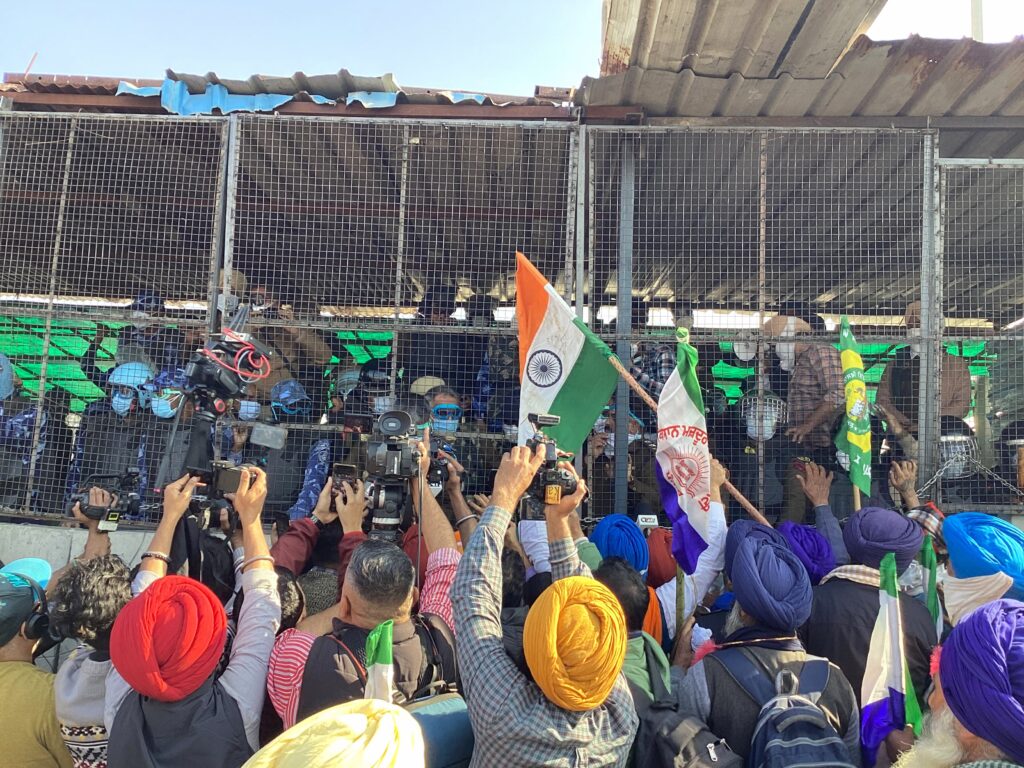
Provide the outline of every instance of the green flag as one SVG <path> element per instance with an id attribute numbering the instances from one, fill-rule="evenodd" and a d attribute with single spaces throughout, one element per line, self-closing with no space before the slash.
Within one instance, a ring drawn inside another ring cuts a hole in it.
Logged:
<path id="1" fill-rule="evenodd" d="M 843 315 L 840 336 L 840 347 L 844 378 L 846 403 L 844 423 L 835 441 L 837 449 L 847 455 L 850 461 L 849 471 L 851 482 L 866 495 L 871 494 L 871 435 L 869 407 L 862 360 L 847 317 Z"/>
<path id="2" fill-rule="evenodd" d="M 937 559 L 932 536 L 925 534 L 920 559 L 925 576 L 926 584 L 926 604 L 936 627 L 937 635 L 941 640 L 943 630 L 943 614 L 937 591 Z"/>

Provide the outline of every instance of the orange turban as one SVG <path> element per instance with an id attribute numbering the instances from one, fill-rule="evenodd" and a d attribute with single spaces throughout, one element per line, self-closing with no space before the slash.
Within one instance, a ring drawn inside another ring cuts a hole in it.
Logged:
<path id="1" fill-rule="evenodd" d="M 593 709 L 604 703 L 612 689 L 623 665 L 627 643 L 625 619 L 620 603 L 609 589 L 592 578 L 570 577 L 555 582 L 541 594 L 528 613 L 523 636 L 525 658 L 536 683 L 548 699 L 566 711 L 583 711 Z"/>
<path id="2" fill-rule="evenodd" d="M 672 534 L 670 530 L 662 528 L 656 528 L 651 530 L 647 538 L 647 544 L 649 552 L 649 563 L 646 580 L 649 586 L 656 589 L 676 577 L 677 564 L 672 554 Z"/>
<path id="3" fill-rule="evenodd" d="M 660 602 L 654 589 L 648 586 L 649 602 L 647 611 L 644 618 L 642 629 L 656 641 L 660 646 L 663 642 L 662 621 Z"/>

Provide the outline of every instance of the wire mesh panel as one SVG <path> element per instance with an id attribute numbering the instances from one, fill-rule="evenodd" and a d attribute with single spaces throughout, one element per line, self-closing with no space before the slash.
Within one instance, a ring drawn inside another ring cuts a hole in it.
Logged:
<path id="1" fill-rule="evenodd" d="M 199 344 L 208 321 L 212 272 L 216 271 L 226 120 L 206 119 L 0 114 L 0 298 L 0 380 L 12 373 L 13 392 L 4 391 L 3 461 L 7 488 L 0 505 L 40 513 L 61 513 L 67 492 L 86 473 L 123 473 L 130 468 L 144 472 L 161 452 L 155 447 L 167 425 L 150 406 L 157 383 L 179 379 L 191 345 Z M 116 401 L 117 386 L 133 392 Z M 123 414 L 113 412 L 129 399 L 133 403 Z"/>
<path id="2" fill-rule="evenodd" d="M 245 117 L 239 119 L 229 213 L 230 245 L 226 255 L 225 288 L 253 306 L 250 327 L 273 354 L 273 373 L 250 392 L 270 418 L 290 428 L 287 450 L 266 455 L 272 463 L 288 453 L 292 466 L 278 469 L 271 507 L 278 513 L 296 499 L 308 459 L 326 446 L 332 462 L 351 463 L 364 471 L 366 438 L 381 412 L 396 408 L 409 412 L 416 424 L 428 423 L 469 472 L 464 484 L 469 492 L 485 492 L 510 428 L 518 424 L 518 365 L 513 320 L 515 253 L 522 250 L 563 291 L 574 275 L 571 227 L 575 192 L 573 134 L 567 125 L 399 121 Z M 301 413 L 285 413 L 294 398 L 303 399 Z"/>
<path id="3" fill-rule="evenodd" d="M 977 509 L 1018 513 L 1024 500 L 1024 310 L 1021 269 L 1024 246 L 1024 165 L 955 161 L 942 166 L 942 190 L 944 214 L 943 279 L 945 320 L 940 397 L 941 415 L 940 475 L 929 492 L 950 509 Z"/>
<path id="4" fill-rule="evenodd" d="M 837 471 L 832 501 L 841 515 L 853 507 L 852 492 L 833 445 L 844 401 L 843 372 L 837 345 L 840 316 L 847 314 L 861 343 L 871 400 L 899 346 L 906 341 L 905 313 L 919 298 L 923 226 L 925 133 L 898 131 L 802 131 L 591 129 L 589 162 L 592 179 L 589 304 L 593 320 L 632 362 L 633 373 L 655 399 L 675 364 L 671 326 L 686 325 L 701 358 L 697 374 L 705 399 L 712 452 L 731 469 L 735 485 L 772 516 L 804 519 L 810 507 L 794 476 L 809 460 Z M 634 393 L 619 389 L 617 404 L 629 397 L 630 427 L 619 425 L 616 403 L 596 429 L 609 434 L 596 439 L 594 479 L 610 478 L 594 490 L 594 512 L 599 515 L 642 501 L 659 509 L 654 460 L 656 414 Z M 871 492 L 887 499 L 888 450 L 884 416 L 874 418 L 876 481 Z M 631 440 L 627 462 L 614 458 L 623 439 Z"/>

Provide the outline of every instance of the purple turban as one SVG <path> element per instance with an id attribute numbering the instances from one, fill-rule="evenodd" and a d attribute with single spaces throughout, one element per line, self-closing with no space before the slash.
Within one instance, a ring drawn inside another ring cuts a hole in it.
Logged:
<path id="1" fill-rule="evenodd" d="M 803 564 L 807 570 L 811 583 L 815 585 L 819 583 L 823 577 L 836 568 L 835 556 L 831 546 L 826 538 L 813 527 L 788 521 L 779 524 L 778 531 L 784 537 L 792 551 Z"/>
<path id="2" fill-rule="evenodd" d="M 727 577 L 731 579 L 733 564 L 738 548 L 743 541 L 749 538 L 767 541 L 788 548 L 788 544 L 781 534 L 775 529 L 747 518 L 743 518 L 731 524 L 728 529 L 724 549 L 724 570 Z"/>
<path id="3" fill-rule="evenodd" d="M 811 584 L 805 568 L 799 559 L 784 545 L 780 545 L 762 538 L 748 537 L 741 542 L 735 554 L 732 570 L 733 590 L 737 601 L 743 610 L 754 618 L 762 626 L 786 632 L 793 631 L 804 624 L 810 616 L 812 600 Z"/>
<path id="4" fill-rule="evenodd" d="M 646 576 L 649 563 L 649 551 L 645 537 L 636 522 L 626 515 L 616 513 L 604 517 L 594 528 L 589 538 L 598 549 L 603 557 L 621 557 L 628 561 L 642 576 Z"/>
<path id="5" fill-rule="evenodd" d="M 873 568 L 878 569 L 885 554 L 891 552 L 895 554 L 898 574 L 902 574 L 920 552 L 923 541 L 923 531 L 918 525 L 901 514 L 888 509 L 869 507 L 860 510 L 850 517 L 843 530 L 843 540 L 853 562 Z"/>
<path id="6" fill-rule="evenodd" d="M 939 669 L 941 684 L 947 705 L 960 723 L 972 733 L 993 744 L 1017 763 L 1024 763 L 1024 603 L 1004 599 L 988 603 L 969 614 L 955 627 L 942 647 Z"/>

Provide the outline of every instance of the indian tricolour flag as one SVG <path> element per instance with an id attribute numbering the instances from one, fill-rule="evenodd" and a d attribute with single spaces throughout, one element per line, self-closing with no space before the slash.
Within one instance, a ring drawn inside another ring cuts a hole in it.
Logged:
<path id="1" fill-rule="evenodd" d="M 703 399 L 696 375 L 697 351 L 689 342 L 688 330 L 681 328 L 676 330 L 677 344 L 677 365 L 662 389 L 658 405 L 658 433 L 656 474 L 663 506 L 673 528 L 672 552 L 681 567 L 688 575 L 693 573 L 700 555 L 707 547 L 707 530 L 710 505 L 710 460 Z"/>
<path id="2" fill-rule="evenodd" d="M 368 634 L 366 645 L 366 668 L 367 678 L 364 690 L 364 698 L 371 699 L 379 699 L 389 702 L 393 702 L 394 684 L 393 651 L 393 620 L 388 620 L 378 626 Z"/>
<path id="3" fill-rule="evenodd" d="M 883 559 L 880 566 L 879 611 L 872 633 L 861 692 L 862 709 L 861 724 L 861 740 L 864 766 L 874 766 L 879 747 L 890 732 L 902 730 L 909 724 L 913 725 L 915 733 L 920 735 L 922 717 L 905 658 L 895 555 L 889 552 Z"/>
<path id="4" fill-rule="evenodd" d="M 516 290 L 516 311 L 518 324 L 521 388 L 519 426 L 520 445 L 535 434 L 527 415 L 545 413 L 560 416 L 560 425 L 544 428 L 544 434 L 555 440 L 560 449 L 567 452 L 577 452 L 613 392 L 619 375 L 609 362 L 612 352 L 582 321 L 527 258 L 517 252 Z"/>

